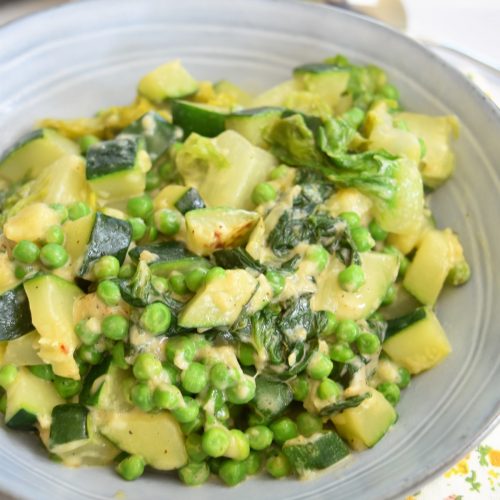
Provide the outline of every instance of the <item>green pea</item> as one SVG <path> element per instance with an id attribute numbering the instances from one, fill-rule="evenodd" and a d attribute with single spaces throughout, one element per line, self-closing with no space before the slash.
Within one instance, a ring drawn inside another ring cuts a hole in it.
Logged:
<path id="1" fill-rule="evenodd" d="M 471 273 L 470 267 L 466 261 L 463 260 L 458 263 L 452 267 L 447 276 L 446 281 L 453 286 L 459 286 L 465 284 L 470 279 Z M 404 270 L 406 272 L 407 265 Z"/>
<path id="2" fill-rule="evenodd" d="M 186 294 L 190 291 L 188 290 L 184 275 L 180 274 L 173 274 L 169 279 L 168 283 L 173 292 L 179 295 L 184 295 Z"/>
<path id="3" fill-rule="evenodd" d="M 329 400 L 338 397 L 341 391 L 339 385 L 334 381 L 328 378 L 322 380 L 317 389 L 317 393 L 318 397 L 322 400 Z"/>
<path id="4" fill-rule="evenodd" d="M 353 228 L 351 232 L 352 239 L 356 247 L 359 252 L 365 252 L 371 250 L 375 244 L 375 241 L 371 235 L 368 229 L 363 227 Z"/>
<path id="5" fill-rule="evenodd" d="M 405 368 L 404 367 L 400 367 L 399 369 L 398 367 L 398 376 L 399 382 L 398 380 L 397 384 L 400 389 L 405 389 L 409 384 L 411 380 L 411 376 L 409 371 Z"/>
<path id="6" fill-rule="evenodd" d="M 162 366 L 166 376 L 171 384 L 177 384 L 177 386 L 180 379 L 180 370 L 174 365 L 169 362 L 164 362 Z"/>
<path id="7" fill-rule="evenodd" d="M 34 243 L 28 240 L 22 240 L 16 244 L 13 250 L 13 257 L 19 262 L 26 264 L 32 264 L 38 259 L 40 254 L 40 250 L 38 246 Z"/>
<path id="8" fill-rule="evenodd" d="M 55 375 L 53 383 L 55 388 L 58 393 L 63 399 L 67 399 L 72 397 L 76 395 L 81 391 L 82 385 L 81 381 Z"/>
<path id="9" fill-rule="evenodd" d="M 109 306 L 115 306 L 120 302 L 121 298 L 121 294 L 120 289 L 118 284 L 110 280 L 100 281 L 96 291 L 97 295 L 101 301 L 105 304 Z"/>
<path id="10" fill-rule="evenodd" d="M 174 385 L 170 384 L 163 384 L 155 389 L 153 396 L 154 402 L 156 407 L 161 409 L 172 410 L 178 408 L 183 404 L 183 400 L 181 391 Z"/>
<path id="11" fill-rule="evenodd" d="M 133 217 L 139 217 L 145 219 L 152 214 L 153 210 L 153 200 L 149 195 L 145 194 L 144 195 L 131 198 L 127 201 L 127 212 Z"/>
<path id="12" fill-rule="evenodd" d="M 53 225 L 48 228 L 48 229 L 45 236 L 45 242 L 48 243 L 55 243 L 61 245 L 63 245 L 65 239 L 65 235 L 63 230 L 60 225 Z"/>
<path id="13" fill-rule="evenodd" d="M 372 236 L 375 241 L 384 241 L 387 237 L 388 236 L 388 232 L 383 229 L 376 221 L 377 220 L 372 220 L 369 225 L 368 227 L 370 232 Z"/>
<path id="14" fill-rule="evenodd" d="M 254 356 L 256 353 L 254 348 L 249 344 L 241 343 L 240 341 L 237 354 L 241 365 L 244 366 L 252 366 L 255 364 L 255 360 Z"/>
<path id="15" fill-rule="evenodd" d="M 116 257 L 109 255 L 102 257 L 96 261 L 93 267 L 93 271 L 94 275 L 98 280 L 102 280 L 116 277 L 118 275 L 120 268 L 120 263 Z"/>
<path id="16" fill-rule="evenodd" d="M 185 444 L 187 453 L 190 460 L 197 463 L 202 462 L 207 458 L 207 454 L 203 451 L 202 444 L 202 438 L 199 434 L 191 433 L 186 439 Z"/>
<path id="17" fill-rule="evenodd" d="M 397 289 L 392 283 L 388 288 L 382 300 L 381 304 L 385 306 L 385 305 L 389 305 L 393 303 L 395 299 L 397 294 Z"/>
<path id="18" fill-rule="evenodd" d="M 278 165 L 280 166 L 273 168 L 269 174 L 269 179 L 272 180 L 277 180 L 282 178 L 286 176 L 290 170 L 286 165 Z"/>
<path id="19" fill-rule="evenodd" d="M 291 467 L 289 461 L 283 453 L 279 453 L 279 454 L 269 457 L 266 463 L 266 471 L 273 477 L 277 479 L 287 476 L 291 474 Z"/>
<path id="20" fill-rule="evenodd" d="M 81 137 L 80 137 L 78 141 L 82 154 L 86 155 L 86 154 L 90 148 L 92 146 L 100 142 L 99 138 L 93 135 L 85 135 Z"/>
<path id="21" fill-rule="evenodd" d="M 52 367 L 50 364 L 41 364 L 39 365 L 35 365 L 29 366 L 29 369 L 31 373 L 41 379 L 51 381 L 54 379 L 54 375 Z"/>
<path id="22" fill-rule="evenodd" d="M 192 270 L 185 275 L 185 280 L 187 288 L 191 291 L 195 292 L 203 285 L 208 271 L 203 268 L 197 268 Z"/>
<path id="23" fill-rule="evenodd" d="M 122 279 L 126 279 L 130 278 L 134 275 L 136 271 L 136 267 L 132 264 L 123 264 L 120 269 L 118 275 L 118 277 Z"/>
<path id="24" fill-rule="evenodd" d="M 361 354 L 373 354 L 379 350 L 380 346 L 380 340 L 377 335 L 370 333 L 361 333 L 356 341 L 357 346 Z"/>
<path id="25" fill-rule="evenodd" d="M 354 292 L 358 290 L 365 282 L 365 275 L 362 267 L 356 264 L 351 264 L 351 265 L 342 270 L 339 274 L 338 277 L 339 284 L 343 290 L 350 292 Z"/>
<path id="26" fill-rule="evenodd" d="M 140 353 L 137 357 L 134 363 L 133 368 L 133 373 L 136 378 L 140 381 L 146 381 L 159 376 L 163 368 L 161 363 L 153 354 L 149 353 Z"/>
<path id="27" fill-rule="evenodd" d="M 213 427 L 204 432 L 202 439 L 202 449 L 208 456 L 213 457 L 220 457 L 224 455 L 230 444 L 230 434 L 228 430 L 224 428 L 220 427 Z"/>
<path id="28" fill-rule="evenodd" d="M 194 432 L 198 432 L 199 431 L 203 428 L 205 421 L 203 417 L 199 412 L 196 417 L 192 420 L 189 422 L 179 424 L 184 435 L 188 435 Z"/>
<path id="29" fill-rule="evenodd" d="M 246 478 L 247 471 L 244 463 L 240 461 L 230 459 L 223 462 L 219 469 L 218 474 L 220 478 L 226 485 L 230 486 L 234 486 L 245 480 Z"/>
<path id="30" fill-rule="evenodd" d="M 307 398 L 309 391 L 309 383 L 306 377 L 298 376 L 291 382 L 291 386 L 293 394 L 294 399 L 297 401 L 303 401 Z"/>
<path id="31" fill-rule="evenodd" d="M 151 191 L 159 187 L 161 182 L 160 176 L 159 176 L 158 172 L 154 171 L 155 170 L 151 170 L 146 173 L 146 181 L 145 190 L 147 191 Z"/>
<path id="32" fill-rule="evenodd" d="M 207 274 L 205 278 L 206 283 L 209 283 L 213 281 L 221 278 L 225 276 L 225 270 L 221 267 L 215 266 L 210 269 Z"/>
<path id="33" fill-rule="evenodd" d="M 0 386 L 6 389 L 14 382 L 17 377 L 18 371 L 17 367 L 13 364 L 7 364 L 0 368 Z"/>
<path id="34" fill-rule="evenodd" d="M 356 228 L 360 226 L 361 222 L 360 216 L 355 212 L 351 211 L 347 211 L 339 214 L 339 217 L 344 220 L 351 229 L 352 229 Z"/>
<path id="35" fill-rule="evenodd" d="M 177 408 L 172 411 L 173 415 L 179 423 L 186 423 L 193 422 L 198 416 L 200 409 L 199 403 L 194 399 L 184 395 L 184 405 Z"/>
<path id="36" fill-rule="evenodd" d="M 293 420 L 288 417 L 281 417 L 270 424 L 270 428 L 274 436 L 275 443 L 282 444 L 288 440 L 294 438 L 298 436 L 298 431 L 297 424 Z"/>
<path id="37" fill-rule="evenodd" d="M 230 387 L 235 384 L 236 380 L 236 375 L 233 369 L 221 362 L 218 362 L 213 365 L 210 371 L 210 383 L 216 388 L 220 390 L 224 390 Z"/>
<path id="38" fill-rule="evenodd" d="M 58 213 L 60 220 L 61 224 L 65 222 L 68 218 L 68 211 L 66 207 L 60 203 L 54 203 L 49 205 L 52 209 Z"/>
<path id="39" fill-rule="evenodd" d="M 325 314 L 326 320 L 326 324 L 322 331 L 320 335 L 323 337 L 327 337 L 332 335 L 335 331 L 337 327 L 338 321 L 335 314 L 333 312 L 329 311 L 323 311 L 324 316 Z"/>
<path id="40" fill-rule="evenodd" d="M 347 319 L 339 321 L 335 332 L 337 340 L 342 342 L 349 343 L 354 342 L 360 333 L 360 328 L 354 320 Z"/>
<path id="41" fill-rule="evenodd" d="M 268 270 L 265 275 L 266 278 L 271 286 L 274 296 L 278 296 L 283 291 L 285 284 L 285 277 L 280 273 L 276 271 Z"/>
<path id="42" fill-rule="evenodd" d="M 136 479 L 143 475 L 145 466 L 145 462 L 143 458 L 139 455 L 131 455 L 123 460 L 119 463 L 116 469 L 122 478 L 128 481 L 131 481 Z"/>
<path id="43" fill-rule="evenodd" d="M 342 342 L 338 342 L 330 347 L 329 354 L 331 360 L 336 361 L 340 363 L 346 363 L 354 358 L 355 356 L 354 352 L 351 349 L 348 344 Z"/>
<path id="44" fill-rule="evenodd" d="M 167 236 L 172 236 L 178 233 L 180 229 L 181 217 L 179 213 L 173 210 L 168 209 L 164 208 L 156 212 L 154 217 L 155 225 L 159 232 Z"/>
<path id="45" fill-rule="evenodd" d="M 151 390 L 147 383 L 141 382 L 136 384 L 131 388 L 130 393 L 130 398 L 133 404 L 140 409 L 145 412 L 151 412 L 154 406 L 153 403 L 153 395 Z"/>
<path id="46" fill-rule="evenodd" d="M 27 266 L 18 264 L 15 266 L 14 273 L 15 277 L 20 280 L 24 279 L 29 273 L 33 271 L 33 269 L 31 266 Z"/>
<path id="47" fill-rule="evenodd" d="M 111 349 L 111 352 L 113 363 L 121 369 L 128 369 L 129 365 L 125 358 L 125 347 L 124 343 L 120 341 L 115 343 Z"/>
<path id="48" fill-rule="evenodd" d="M 205 463 L 191 462 L 179 469 L 178 473 L 179 477 L 183 483 L 189 486 L 197 486 L 205 483 L 208 479 L 210 475 L 210 471 L 209 466 Z"/>
<path id="49" fill-rule="evenodd" d="M 158 229 L 153 225 L 147 227 L 146 236 L 149 242 L 153 242 L 153 241 L 157 240 L 158 236 L 159 236 Z"/>
<path id="50" fill-rule="evenodd" d="M 146 233 L 147 227 L 146 223 L 141 218 L 137 217 L 133 217 L 128 220 L 129 224 L 130 223 L 132 231 L 132 240 L 136 241 L 140 240 L 144 237 Z"/>
<path id="51" fill-rule="evenodd" d="M 74 202 L 68 206 L 67 211 L 68 209 L 68 215 L 69 219 L 73 221 L 81 218 L 90 214 L 91 210 L 87 204 L 83 202 Z"/>
<path id="52" fill-rule="evenodd" d="M 245 460 L 248 456 L 250 452 L 249 440 L 245 433 L 238 429 L 232 429 L 229 431 L 230 437 L 230 443 L 225 453 L 226 457 L 236 460 L 241 461 Z"/>
<path id="53" fill-rule="evenodd" d="M 96 365 L 100 363 L 103 357 L 103 353 L 94 345 L 83 345 L 79 347 L 77 352 L 78 356 L 82 361 L 91 365 Z"/>
<path id="54" fill-rule="evenodd" d="M 128 320 L 124 317 L 120 315 L 108 315 L 103 319 L 101 327 L 103 335 L 108 338 L 115 341 L 123 340 L 127 337 L 129 328 L 129 324 Z"/>
<path id="55" fill-rule="evenodd" d="M 192 338 L 188 337 L 175 337 L 168 340 L 166 344 L 166 353 L 167 359 L 171 362 L 175 362 L 175 360 L 181 358 L 185 362 L 189 362 L 193 361 L 197 351 L 196 345 Z"/>
<path id="56" fill-rule="evenodd" d="M 166 332 L 170 326 L 172 317 L 169 307 L 160 302 L 155 302 L 155 303 L 147 305 L 140 318 L 140 322 L 142 327 L 153 335 L 158 335 Z"/>
<path id="57" fill-rule="evenodd" d="M 397 384 L 390 382 L 385 382 L 377 385 L 377 390 L 383 394 L 386 399 L 391 405 L 396 406 L 400 399 L 400 389 Z"/>
<path id="58" fill-rule="evenodd" d="M 208 384 L 208 376 L 206 367 L 202 364 L 197 362 L 192 362 L 182 374 L 181 379 L 182 387 L 188 392 L 196 394 L 201 392 Z"/>
<path id="59" fill-rule="evenodd" d="M 244 464 L 246 468 L 247 475 L 252 475 L 256 474 L 261 470 L 262 466 L 262 454 L 257 452 L 251 451 L 248 457 L 244 460 Z"/>
<path id="60" fill-rule="evenodd" d="M 167 292 L 169 288 L 168 281 L 166 278 L 161 277 L 157 276 L 153 276 L 151 280 L 151 283 L 155 291 L 161 294 Z"/>
<path id="61" fill-rule="evenodd" d="M 316 352 L 310 359 L 308 364 L 306 368 L 307 374 L 312 378 L 316 380 L 321 380 L 329 375 L 333 368 L 333 363 L 326 355 L 319 352 Z"/>
<path id="62" fill-rule="evenodd" d="M 48 243 L 41 248 L 40 255 L 40 259 L 43 265 L 50 269 L 56 269 L 61 267 L 65 265 L 69 260 L 69 256 L 67 252 L 64 247 L 58 244 L 52 243 Z"/>
<path id="63" fill-rule="evenodd" d="M 235 385 L 227 389 L 226 396 L 230 403 L 237 404 L 246 404 L 254 398 L 255 394 L 256 387 L 255 382 L 253 378 L 249 376 L 245 376 Z"/>
<path id="64" fill-rule="evenodd" d="M 305 255 L 306 259 L 311 261 L 315 263 L 317 268 L 318 272 L 320 272 L 324 270 L 328 263 L 329 258 L 329 254 L 327 250 L 323 246 L 319 245 L 311 245 L 308 249 Z"/>
<path id="65" fill-rule="evenodd" d="M 100 337 L 100 333 L 98 327 L 98 323 L 94 321 L 90 320 L 80 320 L 77 324 L 75 328 L 75 332 L 83 344 L 88 345 L 93 345 L 97 342 Z"/>
<path id="66" fill-rule="evenodd" d="M 265 449 L 271 445 L 274 436 L 272 431 L 268 427 L 264 425 L 258 425 L 247 428 L 246 432 L 249 442 L 249 444 L 252 449 L 260 451 Z"/>
<path id="67" fill-rule="evenodd" d="M 299 434 L 306 437 L 309 437 L 318 432 L 321 432 L 323 428 L 323 423 L 321 418 L 311 414 L 307 412 L 302 412 L 297 416 L 296 421 L 297 426 Z"/>
<path id="68" fill-rule="evenodd" d="M 275 200 L 277 196 L 276 190 L 271 184 L 266 182 L 263 182 L 256 185 L 252 193 L 252 200 L 255 205 L 259 205 Z"/>
<path id="69" fill-rule="evenodd" d="M 165 161 L 159 168 L 159 174 L 162 180 L 166 181 L 170 181 L 173 176 L 175 173 L 175 169 L 173 163 L 169 161 Z"/>

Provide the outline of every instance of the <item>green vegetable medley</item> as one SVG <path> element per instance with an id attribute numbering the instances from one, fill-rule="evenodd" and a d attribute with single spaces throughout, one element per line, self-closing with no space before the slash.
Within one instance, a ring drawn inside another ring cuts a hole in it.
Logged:
<path id="1" fill-rule="evenodd" d="M 0 406 L 7 428 L 37 432 L 52 458 L 70 466 L 113 464 L 125 480 L 137 479 L 148 467 L 163 471 L 175 470 L 185 485 L 200 485 L 213 473 L 231 487 L 263 469 L 276 479 L 294 474 L 303 477 L 337 463 L 354 451 L 374 446 L 397 420 L 396 406 L 411 377 L 440 363 L 452 350 L 433 308 L 445 283 L 456 286 L 467 282 L 470 272 L 458 239 L 450 229 L 437 229 L 425 196 L 448 179 L 455 165 L 451 142 L 458 129 L 455 117 L 417 114 L 403 110 L 397 90 L 377 67 L 354 65 L 341 56 L 295 68 L 291 79 L 253 98 L 230 82 L 198 82 L 176 61 L 160 66 L 141 79 L 135 103 L 102 111 L 91 118 L 44 121 L 0 157 Z"/>

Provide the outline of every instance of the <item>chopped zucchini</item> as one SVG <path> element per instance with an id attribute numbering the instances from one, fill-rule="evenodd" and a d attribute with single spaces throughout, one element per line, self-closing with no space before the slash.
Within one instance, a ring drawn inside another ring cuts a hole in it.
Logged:
<path id="1" fill-rule="evenodd" d="M 138 89 L 140 94 L 153 102 L 160 103 L 168 99 L 179 99 L 194 94 L 198 89 L 198 84 L 182 65 L 179 60 L 175 60 L 158 67 L 146 75 L 140 80 Z"/>
<path id="2" fill-rule="evenodd" d="M 157 112 L 150 111 L 125 128 L 118 137 L 134 136 L 144 141 L 145 148 L 153 163 L 157 160 L 162 158 L 167 151 L 177 138 L 177 130 L 175 126 L 170 123 Z"/>
<path id="3" fill-rule="evenodd" d="M 194 188 L 190 188 L 175 202 L 175 207 L 178 211 L 184 215 L 187 212 L 193 210 L 205 208 L 206 206 L 198 191 Z"/>
<path id="4" fill-rule="evenodd" d="M 425 317 L 414 322 L 403 328 L 398 332 L 393 334 L 390 338 L 383 343 L 383 349 L 395 362 L 409 370 L 411 374 L 416 374 L 420 372 L 431 368 L 442 361 L 451 351 L 451 347 L 446 335 L 439 321 L 435 315 L 430 309 L 425 308 Z"/>
<path id="5" fill-rule="evenodd" d="M 447 236 L 444 231 L 434 230 L 430 230 L 426 234 L 420 244 L 414 257 L 407 270 L 403 283 L 405 288 L 423 304 L 428 305 L 433 305 L 437 299 L 445 282 L 447 276 L 453 264 L 450 254 L 450 249 Z"/>
<path id="6" fill-rule="evenodd" d="M 7 341 L 19 338 L 33 330 L 32 318 L 27 295 L 22 285 L 16 287 L 4 292 L 0 295 L 0 341 Z"/>
<path id="7" fill-rule="evenodd" d="M 183 435 L 178 423 L 169 412 L 147 413 L 137 410 L 133 410 L 125 413 L 115 412 L 107 412 L 99 428 L 103 435 L 125 452 L 142 456 L 146 463 L 157 470 L 170 470 L 182 467 L 187 461 L 187 453 L 185 447 Z"/>
<path id="8" fill-rule="evenodd" d="M 29 302 L 33 323 L 40 335 L 39 346 L 40 344 L 39 356 L 46 363 L 51 364 L 55 374 L 60 376 L 80 380 L 80 375 L 78 366 L 73 356 L 76 349 L 79 345 L 79 341 L 74 331 L 73 308 L 76 301 L 83 296 L 83 292 L 74 284 L 54 275 L 40 275 L 25 282 L 24 286 Z"/>
<path id="9" fill-rule="evenodd" d="M 220 326 L 230 326 L 236 321 L 244 306 L 251 298 L 257 287 L 257 280 L 245 270 L 227 270 L 224 274 L 203 285 L 196 294 L 185 306 L 179 316 L 179 326 L 186 328 L 206 328 Z"/>
<path id="10" fill-rule="evenodd" d="M 63 156 L 71 154 L 79 154 L 79 147 L 73 142 L 54 131 L 49 129 L 39 129 L 28 133 L 22 137 L 0 157 L 0 177 L 9 181 L 14 182 L 28 178 L 34 178 L 49 165 Z"/>
<path id="11" fill-rule="evenodd" d="M 175 205 L 177 202 L 190 188 L 185 186 L 173 184 L 169 184 L 162 189 L 155 197 L 153 201 L 155 211 L 165 208 L 172 209 L 176 209 Z"/>
<path id="12" fill-rule="evenodd" d="M 389 429 L 397 420 L 397 414 L 394 408 L 385 398 L 381 393 L 374 389 L 368 389 L 371 396 L 363 400 L 361 404 L 353 408 L 349 408 L 333 416 L 332 420 L 338 433 L 346 440 L 353 449 L 360 450 L 365 448 L 374 446 L 386 433 Z"/>
<path id="13" fill-rule="evenodd" d="M 171 105 L 173 123 L 180 127 L 184 132 L 184 137 L 188 137 L 193 132 L 206 137 L 214 137 L 225 131 L 225 121 L 228 114 L 226 110 L 218 107 L 197 103 L 179 100 L 180 101 L 173 101 Z"/>
<path id="14" fill-rule="evenodd" d="M 26 367 L 20 367 L 16 379 L 7 389 L 7 406 L 5 416 L 6 425 L 11 428 L 22 430 L 32 430 L 37 422 L 38 422 L 42 428 L 48 428 L 50 424 L 52 411 L 55 406 L 65 402 L 58 394 L 52 383 L 35 376 Z"/>
<path id="15" fill-rule="evenodd" d="M 308 473 L 324 469 L 347 457 L 350 453 L 348 448 L 336 432 L 331 431 L 316 433 L 309 437 L 299 436 L 293 439 L 286 441 L 283 447 L 283 452 L 288 459 L 294 470 L 300 476 L 307 476 Z"/>
<path id="16" fill-rule="evenodd" d="M 395 317 L 387 321 L 387 326 L 385 336 L 385 340 L 389 339 L 389 338 L 398 333 L 402 330 L 408 327 L 414 323 L 423 319 L 427 316 L 427 312 L 424 307 L 420 307 L 402 316 Z"/>
<path id="17" fill-rule="evenodd" d="M 455 164 L 455 160 L 451 145 L 451 138 L 458 136 L 458 120 L 453 116 L 431 116 L 406 112 L 395 114 L 395 119 L 402 120 L 407 126 L 409 130 L 423 141 L 424 149 L 424 153 L 420 163 L 420 168 L 424 183 L 431 188 L 437 188 L 452 174 Z"/>
<path id="18" fill-rule="evenodd" d="M 251 108 L 268 107 L 283 107 L 288 97 L 291 93 L 301 89 L 301 87 L 297 81 L 293 80 L 287 80 L 265 91 L 254 98 L 251 103 Z"/>
<path id="19" fill-rule="evenodd" d="M 13 364 L 17 366 L 30 366 L 43 364 L 43 362 L 38 355 L 37 352 L 39 348 L 39 343 L 40 335 L 35 330 L 16 339 L 11 340 L 7 343 L 1 364 L 5 365 L 8 364 Z"/>
<path id="20" fill-rule="evenodd" d="M 293 393 L 289 385 L 283 382 L 272 380 L 264 376 L 260 375 L 255 378 L 256 386 L 255 396 L 251 403 L 255 412 L 263 422 L 267 422 L 279 416 L 289 406 L 293 399 Z"/>
<path id="21" fill-rule="evenodd" d="M 73 403 L 56 405 L 52 411 L 52 420 L 50 430 L 49 444 L 50 448 L 60 445 L 75 441 L 80 441 L 88 439 L 87 420 L 89 411 L 84 405 Z"/>
<path id="22" fill-rule="evenodd" d="M 318 96 L 333 108 L 338 104 L 342 95 L 346 92 L 350 77 L 350 72 L 345 68 L 340 68 L 334 65 L 322 63 L 303 64 L 293 70 L 294 79 L 299 87 L 303 88 L 307 91 Z"/>
<path id="23" fill-rule="evenodd" d="M 338 280 L 338 275 L 345 267 L 339 259 L 332 258 L 329 265 L 320 275 L 317 281 L 318 289 L 311 301 L 312 307 L 316 310 L 327 310 L 335 313 L 339 319 L 365 319 L 378 309 L 388 288 L 396 280 L 399 264 L 397 256 L 373 252 L 368 252 L 361 255 L 362 265 L 365 276 L 365 283 L 356 292 L 347 292 L 340 287 Z"/>
<path id="24" fill-rule="evenodd" d="M 91 232 L 81 259 L 81 265 L 78 270 L 78 276 L 84 276 L 91 271 L 92 264 L 100 258 L 107 255 L 113 255 L 122 264 L 124 260 L 131 241 L 132 231 L 129 222 L 125 221 L 97 212 L 94 221 Z M 82 222 L 82 234 L 84 229 L 88 229 L 86 222 Z"/>
<path id="25" fill-rule="evenodd" d="M 47 231 L 51 226 L 56 225 L 60 222 L 60 217 L 57 212 L 44 203 L 33 203 L 22 208 L 19 212 L 8 219 L 3 228 L 3 232 L 7 238 L 15 242 L 23 240 L 27 240 L 39 242 L 43 241 L 46 235 Z"/>
<path id="26" fill-rule="evenodd" d="M 202 255 L 208 255 L 218 249 L 238 247 L 245 243 L 250 233 L 259 219 L 259 215 L 255 212 L 228 208 L 213 208 L 189 211 L 186 215 L 186 242 L 188 249 L 197 254 Z"/>
<path id="27" fill-rule="evenodd" d="M 87 153 L 86 177 L 97 196 L 104 202 L 121 200 L 142 194 L 145 188 L 145 174 L 151 167 L 151 162 L 148 155 L 143 149 L 143 141 L 135 138 L 126 136 L 112 140 L 100 142 L 92 146 Z"/>
<path id="28" fill-rule="evenodd" d="M 174 271 L 186 273 L 195 268 L 203 268 L 207 269 L 211 267 L 210 262 L 206 259 L 199 257 L 188 251 L 182 243 L 174 241 L 170 241 L 157 244 L 138 246 L 134 247 L 129 253 L 130 257 L 137 262 L 143 252 L 148 252 L 151 256 L 152 260 L 148 263 L 153 274 L 160 276 L 168 277 Z"/>
<path id="29" fill-rule="evenodd" d="M 267 149 L 268 146 L 265 140 L 266 131 L 271 128 L 276 121 L 280 118 L 285 108 L 275 107 L 260 107 L 258 108 L 252 108 L 234 112 L 229 115 L 226 119 L 225 125 L 226 129 L 234 130 L 244 137 L 254 145 L 261 148 Z"/>
<path id="30" fill-rule="evenodd" d="M 190 137 L 176 155 L 176 165 L 186 184 L 196 188 L 209 207 L 221 206 L 248 209 L 254 206 L 251 199 L 252 191 L 257 184 L 266 180 L 270 171 L 277 165 L 276 159 L 269 153 L 252 145 L 249 141 L 234 131 L 228 130 L 213 139 L 208 139 L 194 135 Z"/>

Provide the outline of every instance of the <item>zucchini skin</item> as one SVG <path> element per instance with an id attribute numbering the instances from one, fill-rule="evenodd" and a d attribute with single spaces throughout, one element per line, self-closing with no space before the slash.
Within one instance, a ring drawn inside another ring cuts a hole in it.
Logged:
<path id="1" fill-rule="evenodd" d="M 17 287 L 7 291 L 0 295 L 0 341 L 7 341 L 16 339 L 28 333 L 33 330 L 31 313 L 27 296 L 23 286 L 19 285 Z"/>
<path id="2" fill-rule="evenodd" d="M 385 336 L 385 340 L 395 335 L 399 332 L 403 330 L 408 327 L 414 323 L 423 319 L 427 316 L 426 310 L 424 307 L 420 307 L 405 315 L 392 319 L 387 322 L 387 327 Z"/>
<path id="3" fill-rule="evenodd" d="M 10 155 L 22 147 L 26 144 L 34 140 L 44 138 L 44 129 L 37 129 L 28 132 L 19 138 L 19 139 L 0 155 L 0 164 L 4 162 Z"/>
<path id="4" fill-rule="evenodd" d="M 189 188 L 180 198 L 175 204 L 175 206 L 183 215 L 187 212 L 193 210 L 206 208 L 205 202 L 204 202 L 199 193 L 195 188 Z"/>
<path id="5" fill-rule="evenodd" d="M 87 419 L 89 411 L 85 406 L 75 403 L 56 405 L 52 412 L 52 422 L 50 432 L 50 445 L 53 446 L 69 442 L 88 438 Z"/>
<path id="6" fill-rule="evenodd" d="M 86 160 L 86 176 L 87 180 L 95 179 L 120 171 L 134 169 L 136 158 L 140 147 L 139 142 L 136 138 L 121 138 L 119 139 L 99 143 L 89 149 Z"/>
<path id="7" fill-rule="evenodd" d="M 183 129 L 185 139 L 192 133 L 196 133 L 206 137 L 215 137 L 225 130 L 225 126 L 226 114 L 213 109 L 205 108 L 194 103 L 184 101 L 174 100 L 171 105 L 173 123 Z"/>
<path id="8" fill-rule="evenodd" d="M 196 255 L 186 249 L 186 247 L 182 243 L 175 241 L 168 241 L 160 244 L 142 245 L 137 246 L 130 250 L 129 255 L 132 260 L 136 262 L 138 261 L 140 256 L 143 251 L 147 251 L 156 255 L 158 255 L 159 259 L 153 263 L 174 261 L 191 257 L 196 257 Z"/>
<path id="9" fill-rule="evenodd" d="M 10 420 L 6 422 L 6 426 L 14 430 L 29 431 L 34 430 L 37 422 L 37 416 L 29 412 L 24 409 L 20 409 Z"/>
<path id="10" fill-rule="evenodd" d="M 125 258 L 132 239 L 132 230 L 129 222 L 108 216 L 98 211 L 90 237 L 89 243 L 83 259 L 82 265 L 77 273 L 82 278 L 90 269 L 91 265 L 100 258 L 106 255 L 112 255 L 116 257 L 121 265 Z"/>

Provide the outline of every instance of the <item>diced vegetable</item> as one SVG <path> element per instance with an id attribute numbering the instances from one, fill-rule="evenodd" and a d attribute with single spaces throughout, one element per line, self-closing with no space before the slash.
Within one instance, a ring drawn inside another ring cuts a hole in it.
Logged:
<path id="1" fill-rule="evenodd" d="M 49 442 L 51 448 L 55 446 L 65 444 L 71 442 L 84 440 L 88 438 L 87 421 L 89 410 L 83 405 L 71 403 L 55 406 L 52 411 L 52 418 Z"/>
<path id="2" fill-rule="evenodd" d="M 32 320 L 28 298 L 22 285 L 20 285 L 15 288 L 4 292 L 0 295 L 0 341 L 12 340 L 21 337 L 33 330 Z"/>
<path id="3" fill-rule="evenodd" d="M 212 106 L 180 100 L 172 102 L 172 114 L 173 122 L 183 130 L 186 138 L 192 133 L 196 133 L 206 137 L 214 137 L 225 131 L 225 122 L 227 114 L 226 110 Z"/>

